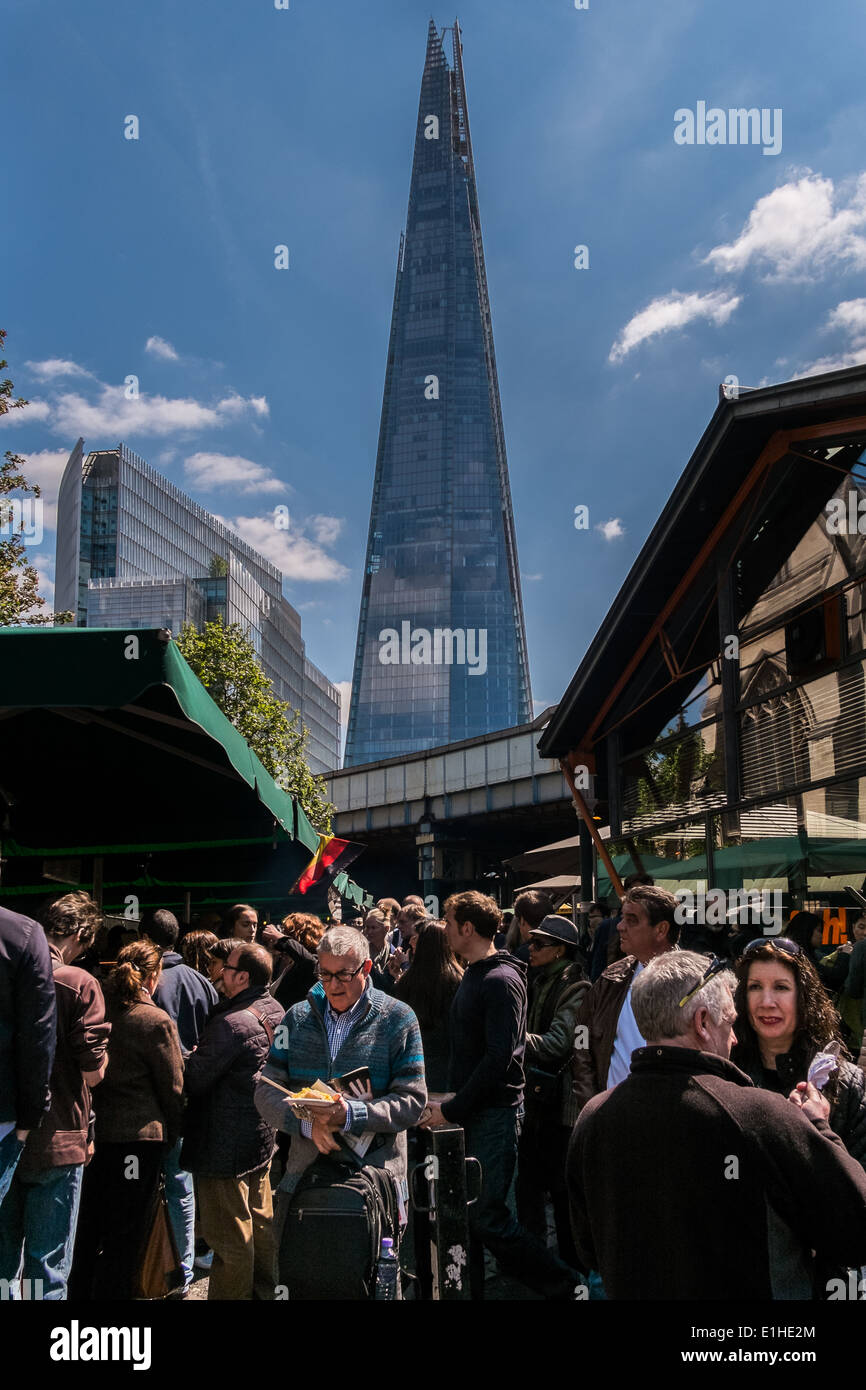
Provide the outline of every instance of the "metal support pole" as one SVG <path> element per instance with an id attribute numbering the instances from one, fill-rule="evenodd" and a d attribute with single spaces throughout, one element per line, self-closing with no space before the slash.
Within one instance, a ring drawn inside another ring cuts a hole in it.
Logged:
<path id="1" fill-rule="evenodd" d="M 605 845 L 601 839 L 583 798 L 576 786 L 572 770 L 566 759 L 561 759 L 559 764 L 571 792 L 576 811 L 581 816 L 598 851 L 617 896 L 622 900 L 625 891 Z"/>
<path id="2" fill-rule="evenodd" d="M 470 1300 L 468 1207 L 480 1194 L 480 1166 L 475 1158 L 466 1159 L 462 1126 L 448 1126 L 425 1131 L 429 1146 L 425 1158 L 412 1173 L 412 1204 L 415 1210 L 428 1215 L 430 1228 L 433 1299 L 443 1301 L 465 1301 Z M 468 1193 L 467 1165 L 474 1176 L 472 1196 Z"/>

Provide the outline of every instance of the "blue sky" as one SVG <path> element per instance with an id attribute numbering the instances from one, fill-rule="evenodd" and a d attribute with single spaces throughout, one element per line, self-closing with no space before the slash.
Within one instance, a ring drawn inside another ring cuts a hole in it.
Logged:
<path id="1" fill-rule="evenodd" d="M 50 503 L 67 453 L 80 433 L 90 449 L 125 442 L 271 557 L 286 575 L 286 594 L 301 612 L 309 656 L 337 683 L 351 677 L 398 241 L 404 221 L 430 0 L 295 0 L 278 12 L 270 0 L 147 0 L 7 0 L 4 28 L 7 150 L 3 314 L 11 377 L 32 406 L 6 418 L 3 445 L 25 454 Z M 578 12 L 571 0 L 466 0 L 459 9 L 536 708 L 558 700 L 715 408 L 719 383 L 731 373 L 748 387 L 866 359 L 866 98 L 861 75 L 866 23 L 859 0 L 724 4 L 596 0 Z M 758 144 L 676 144 L 674 112 L 707 107 L 781 110 L 782 151 L 768 156 Z M 55 532 L 47 529 L 36 559 L 50 598 Z M 291 529 L 274 529 L 273 507 L 288 504 Z M 274 246 L 289 246 L 289 270 L 274 269 Z M 589 530 L 574 529 L 574 508 L 589 506 Z M 575 245 L 589 247 L 589 268 L 574 269 Z M 126 116 L 138 116 L 139 139 L 124 139 Z M 138 377 L 139 398 L 126 398 L 126 377 Z"/>

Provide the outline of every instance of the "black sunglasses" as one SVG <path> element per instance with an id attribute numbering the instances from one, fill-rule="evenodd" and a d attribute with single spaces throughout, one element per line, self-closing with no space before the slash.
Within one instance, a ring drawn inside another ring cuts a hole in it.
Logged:
<path id="1" fill-rule="evenodd" d="M 746 955 L 752 950 L 767 946 L 777 948 L 791 956 L 802 954 L 802 947 L 788 937 L 761 937 L 753 940 L 743 949 L 742 956 Z"/>

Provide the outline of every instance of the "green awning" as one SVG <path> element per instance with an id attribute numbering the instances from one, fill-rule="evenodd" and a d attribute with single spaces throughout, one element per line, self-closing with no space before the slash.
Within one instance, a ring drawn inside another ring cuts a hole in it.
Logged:
<path id="1" fill-rule="evenodd" d="M 158 630 L 20 628 L 0 630 L 0 793 L 9 807 L 3 843 L 8 858 L 10 846 L 46 857 L 126 851 L 132 856 L 170 854 L 174 862 L 162 876 L 168 881 L 201 881 L 212 872 L 216 880 L 261 881 L 266 860 L 279 851 L 281 880 L 288 874 L 285 893 L 318 846 L 318 837 L 303 809 L 280 788 L 198 680 L 167 632 Z M 180 875 L 177 860 L 185 854 L 189 861 Z"/>

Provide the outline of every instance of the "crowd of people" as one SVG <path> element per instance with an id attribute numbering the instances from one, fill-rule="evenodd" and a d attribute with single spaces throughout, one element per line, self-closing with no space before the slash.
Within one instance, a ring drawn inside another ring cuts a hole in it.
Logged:
<path id="1" fill-rule="evenodd" d="M 62 894 L 32 919 L 0 908 L 0 1286 L 17 1298 L 36 1286 L 42 1299 L 113 1300 L 140 1297 L 141 1255 L 163 1199 L 179 1257 L 176 1298 L 186 1297 L 198 1267 L 209 1270 L 209 1299 L 272 1301 L 302 1245 L 297 1206 L 313 1171 L 353 1153 L 393 1192 L 400 1231 L 411 1222 L 408 1175 L 425 1154 L 425 1131 L 458 1125 L 481 1174 L 479 1196 L 468 1207 L 470 1296 L 484 1298 L 486 1250 L 507 1276 L 544 1298 L 822 1297 L 839 1273 L 866 1265 L 866 915 L 844 945 L 822 950 L 818 919 L 800 912 L 782 936 L 732 925 L 707 943 L 680 925 L 677 899 L 644 876 L 634 875 L 615 914 L 594 902 L 577 927 L 538 890 L 520 892 L 507 916 L 487 895 L 471 890 L 452 895 L 434 920 L 419 897 L 387 898 L 347 922 L 327 924 L 305 912 L 265 925 L 249 903 L 198 919 L 184 931 L 168 909 L 149 910 L 135 930 L 106 929 L 96 904 L 84 891 Z M 288 1095 L 323 1082 L 335 1088 L 325 1103 L 304 1112 Z M 419 1286 L 429 1295 L 429 1272 L 417 1248 Z M 556 1241 L 547 1239 L 550 1205 Z"/>

